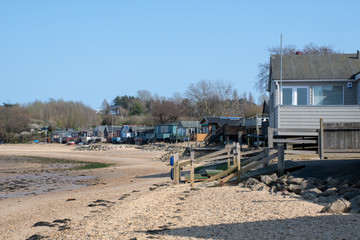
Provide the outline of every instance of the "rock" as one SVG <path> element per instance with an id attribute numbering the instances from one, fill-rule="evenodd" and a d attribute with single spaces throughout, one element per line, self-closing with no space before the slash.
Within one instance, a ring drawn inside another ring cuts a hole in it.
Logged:
<path id="1" fill-rule="evenodd" d="M 270 189 L 270 187 L 269 187 L 265 185 L 261 187 L 255 190 L 259 191 L 268 192 Z"/>
<path id="2" fill-rule="evenodd" d="M 288 191 L 293 192 L 297 194 L 300 194 L 302 190 L 301 186 L 299 185 L 294 184 L 290 184 L 287 188 Z"/>
<path id="3" fill-rule="evenodd" d="M 306 199 L 310 199 L 305 197 L 303 196 L 306 195 L 306 196 L 311 198 L 312 199 L 314 199 L 322 194 L 322 190 L 321 192 L 320 190 L 316 188 L 311 188 L 313 189 L 308 189 L 302 192 L 301 195 Z M 313 196 L 315 197 L 312 197 Z"/>
<path id="4" fill-rule="evenodd" d="M 328 181 L 327 180 L 327 185 L 334 186 L 335 186 L 340 184 L 340 180 L 338 179 L 332 179 Z"/>
<path id="5" fill-rule="evenodd" d="M 287 184 L 290 184 L 288 185 L 293 184 L 298 184 L 298 185 L 302 183 L 304 180 L 303 178 L 290 178 L 287 180 Z"/>
<path id="6" fill-rule="evenodd" d="M 262 175 L 261 178 L 261 182 L 262 182 L 267 185 L 269 185 L 273 182 L 273 178 L 271 176 L 267 175 Z"/>
<path id="7" fill-rule="evenodd" d="M 276 186 L 279 191 L 283 191 L 286 190 L 286 186 L 283 184 L 278 183 Z"/>
<path id="8" fill-rule="evenodd" d="M 244 184 L 244 187 L 251 188 L 251 186 L 252 186 L 256 185 L 260 183 L 261 182 L 254 178 L 250 178 L 246 180 Z"/>
<path id="9" fill-rule="evenodd" d="M 317 187 L 320 191 L 325 191 L 327 189 L 326 185 L 321 185 Z"/>
<path id="10" fill-rule="evenodd" d="M 345 193 L 344 194 L 344 198 L 348 200 L 350 200 L 360 195 L 360 189 L 355 188 L 351 188 Z"/>
<path id="11" fill-rule="evenodd" d="M 353 187 L 360 188 L 360 180 L 355 184 L 352 186 L 355 186 Z"/>
<path id="12" fill-rule="evenodd" d="M 310 181 L 306 180 L 305 180 L 301 182 L 300 185 L 303 190 L 315 188 L 317 186 L 315 185 Z"/>
<path id="13" fill-rule="evenodd" d="M 321 196 L 316 199 L 315 200 L 316 203 L 324 204 L 325 203 L 331 203 L 337 200 L 339 198 L 336 196 L 329 196 L 327 197 Z"/>
<path id="14" fill-rule="evenodd" d="M 305 192 L 300 195 L 305 199 L 309 200 L 313 200 L 316 199 L 317 196 L 315 196 L 317 195 L 311 192 Z"/>
<path id="15" fill-rule="evenodd" d="M 323 184 L 326 184 L 332 180 L 332 178 L 331 177 L 327 177 L 324 181 Z"/>
<path id="16" fill-rule="evenodd" d="M 360 195 L 356 197 L 355 197 L 350 200 L 351 204 L 351 208 L 356 210 L 360 210 Z"/>
<path id="17" fill-rule="evenodd" d="M 321 194 L 324 196 L 338 196 L 339 194 L 338 195 L 337 190 L 334 186 L 333 188 L 330 188 L 326 190 Z"/>
<path id="18" fill-rule="evenodd" d="M 342 213 L 349 212 L 351 209 L 351 203 L 348 201 L 342 198 L 339 199 L 332 203 L 330 203 L 324 207 L 321 211 L 321 213 Z"/>
<path id="19" fill-rule="evenodd" d="M 271 195 L 272 194 L 276 194 L 277 190 L 277 187 L 276 186 L 272 186 L 270 190 Z"/>
<path id="20" fill-rule="evenodd" d="M 263 187 L 267 186 L 265 183 L 261 182 L 257 183 L 259 184 L 253 185 L 250 186 L 251 190 L 259 191 L 259 189 L 263 189 Z"/>
<path id="21" fill-rule="evenodd" d="M 343 195 L 344 194 L 347 192 L 348 192 L 350 186 L 346 183 L 347 184 L 343 184 L 340 188 L 339 186 L 338 193 L 339 195 Z"/>
<path id="22" fill-rule="evenodd" d="M 307 179 L 308 183 L 309 184 L 313 185 L 317 187 L 321 185 L 322 185 L 322 183 L 323 181 L 317 178 L 310 177 Z"/>

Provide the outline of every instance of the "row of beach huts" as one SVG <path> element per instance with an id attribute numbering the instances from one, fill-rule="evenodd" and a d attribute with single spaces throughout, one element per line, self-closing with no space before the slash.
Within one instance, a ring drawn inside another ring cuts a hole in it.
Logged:
<path id="1" fill-rule="evenodd" d="M 245 141 L 249 137 L 257 136 L 258 140 L 264 134 L 263 130 L 267 129 L 268 116 L 264 114 L 248 118 L 240 117 L 203 117 L 201 121 L 174 121 L 153 126 L 125 125 L 121 126 L 109 125 L 105 125 L 97 126 L 93 129 L 71 130 L 54 131 L 51 135 L 51 142 L 74 144 L 86 144 L 100 142 L 117 144 L 121 143 L 138 144 L 138 145 L 157 142 L 172 142 L 193 141 L 202 142 L 209 144 L 214 142 Z"/>

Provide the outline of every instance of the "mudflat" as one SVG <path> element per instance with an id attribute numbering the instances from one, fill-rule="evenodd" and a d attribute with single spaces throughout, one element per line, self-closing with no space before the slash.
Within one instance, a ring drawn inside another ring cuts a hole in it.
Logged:
<path id="1" fill-rule="evenodd" d="M 0 148 L 0 233 L 1 239 L 26 239 L 34 235 L 43 236 L 50 236 L 54 231 L 58 231 L 57 225 L 71 224 L 82 220 L 87 216 L 93 214 L 94 208 L 87 206 L 98 200 L 115 201 L 121 196 L 133 191 L 142 192 L 147 191 L 156 184 L 162 184 L 170 181 L 166 174 L 169 170 L 169 166 L 157 159 L 165 152 L 140 150 L 130 146 L 120 150 L 108 151 L 74 151 L 75 147 L 57 144 L 2 144 Z M 94 169 L 72 170 L 73 166 L 80 165 L 75 163 L 57 163 L 41 162 L 44 158 L 79 161 L 84 162 L 97 162 L 111 164 L 110 167 Z M 35 223 L 47 222 L 54 223 L 50 228 Z"/>

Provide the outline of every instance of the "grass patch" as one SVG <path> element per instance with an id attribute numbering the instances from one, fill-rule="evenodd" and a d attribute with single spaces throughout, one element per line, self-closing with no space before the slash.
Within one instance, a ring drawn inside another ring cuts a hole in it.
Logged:
<path id="1" fill-rule="evenodd" d="M 52 164 L 69 164 L 78 165 L 71 168 L 69 169 L 72 170 L 85 170 L 90 169 L 105 168 L 114 165 L 114 164 L 103 163 L 99 162 L 93 162 L 79 161 L 63 159 L 52 158 L 38 157 L 29 157 L 25 156 L 21 158 L 28 160 L 26 161 L 33 163 Z"/>
<path id="2" fill-rule="evenodd" d="M 97 162 L 82 162 L 86 165 L 80 166 L 73 168 L 75 170 L 82 170 L 91 169 L 104 168 L 108 167 L 112 165 L 115 165 L 113 164 L 109 164 Z"/>

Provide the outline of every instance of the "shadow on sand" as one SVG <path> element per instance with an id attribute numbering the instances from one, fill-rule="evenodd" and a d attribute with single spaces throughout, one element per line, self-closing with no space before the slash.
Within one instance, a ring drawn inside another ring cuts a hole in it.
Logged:
<path id="1" fill-rule="evenodd" d="M 353 213 L 355 214 L 341 215 L 327 215 L 315 217 L 301 217 L 292 219 L 272 220 L 253 222 L 237 223 L 202 226 L 196 226 L 179 228 L 169 227 L 161 227 L 158 229 L 143 231 L 138 231 L 152 237 L 159 236 L 187 237 L 205 239 L 318 239 L 344 239 L 349 240 L 353 239 L 359 240 L 360 238 L 359 232 L 360 220 L 360 214 Z"/>

